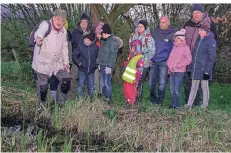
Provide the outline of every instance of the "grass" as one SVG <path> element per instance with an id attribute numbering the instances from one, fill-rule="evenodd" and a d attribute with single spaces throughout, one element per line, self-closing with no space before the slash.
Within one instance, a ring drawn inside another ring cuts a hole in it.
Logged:
<path id="1" fill-rule="evenodd" d="M 167 85 L 166 96 L 163 106 L 154 106 L 149 101 L 149 88 L 146 81 L 144 91 L 144 100 L 139 108 L 135 107 L 129 108 L 124 107 L 124 100 L 122 92 L 122 83 L 113 83 L 113 97 L 112 104 L 108 105 L 97 99 L 92 103 L 85 101 L 75 102 L 77 101 L 68 101 L 61 110 L 55 109 L 53 115 L 48 111 L 40 115 L 36 114 L 36 98 L 34 81 L 30 77 L 30 68 L 27 63 L 21 64 L 21 71 L 18 71 L 17 63 L 10 63 L 2 63 L 2 83 L 2 117 L 13 116 L 18 113 L 18 119 L 21 115 L 26 127 L 26 120 L 35 118 L 39 124 L 44 123 L 48 129 L 38 129 L 35 141 L 27 141 L 28 137 L 22 135 L 18 137 L 8 133 L 6 129 L 2 129 L 2 140 L 1 138 L 2 151 L 26 151 L 30 151 L 34 148 L 38 151 L 61 151 L 65 152 L 76 151 L 148 151 L 167 151 L 171 152 L 192 151 L 231 151 L 231 127 L 231 103 L 231 92 L 230 85 L 226 84 L 213 83 L 210 88 L 211 94 L 211 99 L 208 110 L 204 111 L 197 107 L 190 111 L 185 110 L 177 111 L 168 108 L 170 96 L 169 89 L 169 85 Z M 48 134 L 52 129 L 59 131 L 65 131 L 63 134 L 57 133 Z M 182 104 L 184 94 L 182 89 Z"/>

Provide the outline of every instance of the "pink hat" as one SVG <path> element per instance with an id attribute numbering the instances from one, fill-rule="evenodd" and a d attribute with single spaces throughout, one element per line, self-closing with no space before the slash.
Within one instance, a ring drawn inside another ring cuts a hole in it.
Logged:
<path id="1" fill-rule="evenodd" d="M 102 26 L 105 24 L 103 22 L 99 22 L 95 30 L 96 35 L 97 34 L 101 34 Z"/>
<path id="2" fill-rule="evenodd" d="M 176 32 L 174 36 L 175 37 L 177 37 L 183 40 L 185 40 L 185 36 L 186 30 L 185 29 L 181 29 L 181 30 Z"/>

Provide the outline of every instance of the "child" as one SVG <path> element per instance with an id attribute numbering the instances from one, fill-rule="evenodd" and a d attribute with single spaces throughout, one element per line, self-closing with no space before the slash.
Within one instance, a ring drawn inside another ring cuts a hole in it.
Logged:
<path id="1" fill-rule="evenodd" d="M 181 107 L 181 86 L 184 74 L 184 73 L 186 70 L 186 66 L 190 64 L 192 60 L 190 49 L 187 45 L 185 39 L 185 35 L 186 31 L 185 29 L 181 29 L 181 30 L 176 32 L 174 36 L 174 46 L 171 52 L 166 64 L 167 64 L 170 75 L 170 85 L 171 99 L 171 103 L 170 107 L 176 109 L 180 109 Z"/>
<path id="2" fill-rule="evenodd" d="M 214 34 L 210 31 L 209 26 L 205 24 L 201 24 L 199 29 L 198 32 L 199 36 L 197 40 L 194 48 L 192 54 L 193 60 L 191 64 L 190 65 L 189 70 L 191 73 L 192 85 L 189 97 L 188 102 L 184 107 L 192 109 L 191 108 L 195 99 L 198 88 L 200 83 L 201 83 L 202 90 L 203 94 L 203 100 L 202 109 L 206 109 L 208 107 L 209 97 L 209 93 L 208 80 L 212 80 L 212 71 L 214 64 L 216 56 L 216 42 L 214 38 Z"/>
<path id="3" fill-rule="evenodd" d="M 115 66 L 117 56 L 118 48 L 118 43 L 114 39 L 112 33 L 111 28 L 108 24 L 104 24 L 101 31 L 102 35 L 102 45 L 99 51 L 99 55 L 97 59 L 97 64 L 101 65 L 100 66 L 100 79 L 102 90 L 102 94 L 104 97 L 106 102 L 109 104 L 111 100 L 112 94 L 112 83 L 111 85 L 112 79 L 112 73 Z"/>
<path id="4" fill-rule="evenodd" d="M 79 98 L 82 98 L 83 94 L 83 88 L 86 80 L 87 80 L 88 86 L 88 94 L 90 97 L 91 103 L 92 101 L 94 89 L 94 76 L 95 70 L 97 67 L 96 63 L 96 59 L 98 55 L 99 50 L 98 46 L 94 44 L 94 32 L 93 34 L 92 32 L 88 34 L 83 36 L 84 42 L 83 44 L 79 44 L 78 48 L 75 50 L 72 56 L 72 58 L 73 62 L 77 65 L 79 69 L 78 78 L 78 83 L 77 87 Z"/>

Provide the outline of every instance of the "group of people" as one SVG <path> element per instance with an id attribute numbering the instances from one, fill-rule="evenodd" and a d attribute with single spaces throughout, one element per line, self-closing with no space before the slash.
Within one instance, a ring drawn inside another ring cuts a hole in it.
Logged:
<path id="1" fill-rule="evenodd" d="M 202 108 L 206 109 L 209 101 L 209 90 L 208 81 L 212 79 L 212 72 L 216 55 L 216 41 L 217 33 L 215 24 L 204 10 L 202 4 L 195 4 L 192 8 L 192 18 L 177 32 L 177 28 L 171 27 L 170 19 L 166 16 L 161 16 L 159 26 L 150 31 L 147 20 L 140 20 L 135 31 L 130 35 L 129 44 L 132 44 L 135 40 L 139 40 L 143 43 L 141 51 L 143 63 L 144 63 L 139 83 L 142 84 L 149 73 L 150 97 L 150 102 L 159 105 L 163 103 L 165 96 L 166 85 L 169 77 L 170 82 L 171 100 L 170 107 L 176 109 L 181 109 L 181 86 L 184 81 L 186 108 L 191 108 L 195 100 L 195 106 L 200 104 L 201 91 L 197 93 L 200 83 L 203 93 L 203 101 Z M 67 15 L 66 11 L 58 9 L 54 13 L 54 15 L 50 21 L 52 29 L 49 35 L 46 35 L 49 25 L 46 21 L 42 21 L 34 35 L 35 46 L 32 67 L 36 75 L 37 94 L 39 103 L 39 109 L 43 109 L 46 103 L 46 99 L 49 86 L 49 79 L 52 77 L 58 79 L 57 88 L 57 92 L 53 97 L 58 104 L 63 105 L 67 99 L 72 82 L 77 79 L 77 95 L 78 99 L 82 99 L 83 95 L 83 88 L 87 82 L 88 94 L 91 101 L 93 101 L 93 95 L 96 88 L 105 101 L 109 104 L 112 97 L 112 76 L 116 61 L 118 49 L 123 45 L 123 41 L 119 38 L 113 35 L 109 24 L 105 24 L 101 21 L 94 29 L 90 23 L 90 19 L 84 12 L 81 16 L 80 21 L 74 29 L 71 35 L 72 53 L 71 58 L 73 62 L 70 71 L 69 64 L 68 38 L 67 29 L 64 27 Z M 70 74 L 74 72 L 78 72 L 76 78 L 72 78 Z"/>

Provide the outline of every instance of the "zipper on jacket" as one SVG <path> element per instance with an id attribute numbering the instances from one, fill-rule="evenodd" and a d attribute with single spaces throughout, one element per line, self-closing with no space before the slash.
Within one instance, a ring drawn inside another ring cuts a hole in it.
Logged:
<path id="1" fill-rule="evenodd" d="M 197 49 L 195 58 L 194 62 L 193 75 L 192 80 L 194 78 L 195 72 L 196 63 L 197 55 L 200 45 L 200 44 L 203 39 L 202 38 L 199 42 Z"/>
<path id="2" fill-rule="evenodd" d="M 88 73 L 89 73 L 90 61 L 90 57 L 89 46 L 88 47 L 88 54 L 89 58 L 88 65 Z"/>

